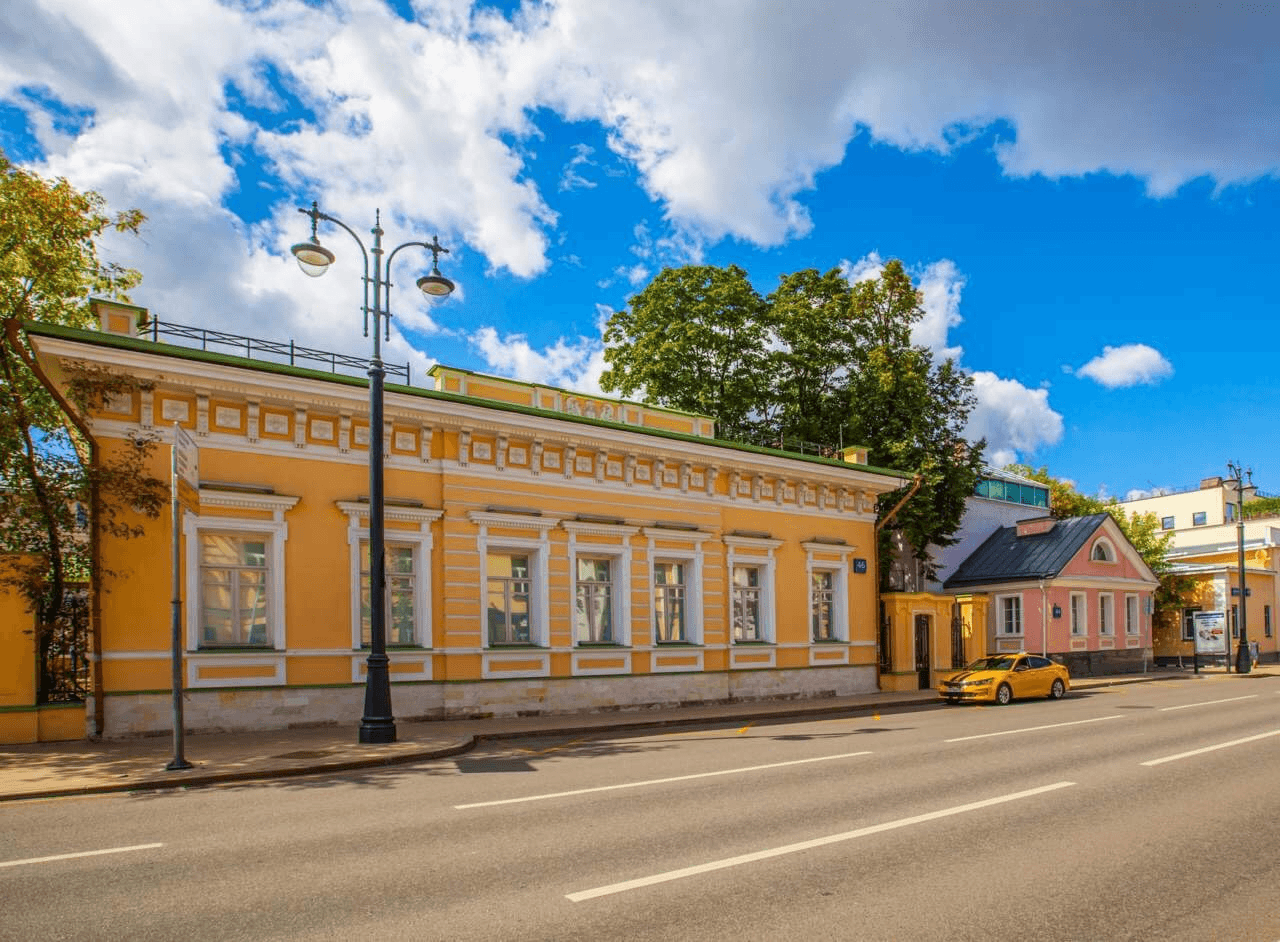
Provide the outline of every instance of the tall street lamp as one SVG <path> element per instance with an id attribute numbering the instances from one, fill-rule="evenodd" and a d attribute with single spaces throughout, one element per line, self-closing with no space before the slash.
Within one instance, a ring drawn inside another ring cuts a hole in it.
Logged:
<path id="1" fill-rule="evenodd" d="M 1244 476 L 1247 474 L 1251 485 L 1251 469 L 1245 471 L 1238 463 L 1228 462 L 1228 469 L 1236 487 L 1239 597 L 1238 609 L 1239 639 L 1236 660 L 1236 671 L 1240 674 L 1251 673 L 1251 660 L 1247 636 L 1247 595 L 1244 544 L 1244 533 L 1243 498 Z"/>
<path id="2" fill-rule="evenodd" d="M 369 467 L 370 653 L 367 660 L 364 714 L 359 729 L 359 743 L 380 744 L 396 742 L 396 731 L 391 704 L 386 638 L 384 506 L 383 402 L 384 368 L 381 353 L 381 339 L 389 339 L 390 264 L 400 250 L 414 245 L 433 253 L 432 273 L 417 279 L 417 287 L 430 297 L 444 297 L 452 293 L 456 285 L 438 271 L 439 253 L 449 253 L 434 235 L 432 242 L 408 241 L 391 250 L 384 267 L 380 213 L 376 212 L 372 249 L 368 251 L 359 236 L 341 220 L 320 211 L 315 201 L 310 208 L 298 208 L 311 219 L 311 240 L 292 245 L 291 250 L 304 274 L 319 278 L 335 260 L 335 254 L 320 244 L 317 234 L 318 221 L 331 222 L 347 232 L 361 248 L 364 262 L 364 335 L 369 336 L 370 314 L 373 320 L 373 348 L 368 370 L 370 395 L 368 450 Z M 373 272 L 370 276 L 369 254 L 373 255 Z"/>

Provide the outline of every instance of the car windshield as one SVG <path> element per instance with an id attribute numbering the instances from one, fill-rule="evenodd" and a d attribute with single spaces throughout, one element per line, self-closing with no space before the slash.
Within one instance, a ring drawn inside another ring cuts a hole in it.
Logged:
<path id="1" fill-rule="evenodd" d="M 973 671 L 982 671 L 1011 670 L 1015 659 L 1011 657 L 987 657 L 976 660 L 968 666 L 966 670 Z"/>

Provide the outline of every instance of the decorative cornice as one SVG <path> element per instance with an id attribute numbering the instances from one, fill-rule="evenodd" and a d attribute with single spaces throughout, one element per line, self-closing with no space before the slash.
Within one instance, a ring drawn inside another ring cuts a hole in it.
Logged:
<path id="1" fill-rule="evenodd" d="M 774 549 L 783 545 L 785 541 L 771 538 L 724 535 L 721 540 L 726 546 L 745 549 Z"/>
<path id="2" fill-rule="evenodd" d="M 629 525 L 573 520 L 563 520 L 560 525 L 567 532 L 578 535 L 587 535 L 628 537 L 640 531 L 640 527 Z"/>
<path id="3" fill-rule="evenodd" d="M 223 490 L 201 487 L 198 494 L 202 506 L 260 511 L 280 514 L 293 508 L 300 499 L 299 497 L 238 491 Z"/>
<path id="4" fill-rule="evenodd" d="M 489 511 L 470 511 L 466 515 L 471 522 L 480 526 L 535 530 L 544 532 L 556 526 L 561 520 L 560 516 L 550 515 L 514 514 Z"/>
<path id="5" fill-rule="evenodd" d="M 423 524 L 437 521 L 445 513 L 440 509 L 416 507 L 385 503 L 383 516 L 385 520 Z M 367 519 L 369 515 L 369 503 L 362 501 L 340 501 L 335 502 L 338 509 L 350 517 Z"/>

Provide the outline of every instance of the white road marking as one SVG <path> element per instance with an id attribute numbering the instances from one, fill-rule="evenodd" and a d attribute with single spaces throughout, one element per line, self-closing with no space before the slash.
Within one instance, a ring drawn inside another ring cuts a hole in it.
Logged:
<path id="1" fill-rule="evenodd" d="M 1140 764 L 1144 766 L 1153 766 L 1186 758 L 1263 739 L 1273 736 L 1280 735 L 1280 729 L 1268 732 L 1178 754 L 1147 761 Z"/>
<path id="2" fill-rule="evenodd" d="M 1250 695 L 1232 698 L 1187 704 L 1169 707 L 1165 708 L 1161 708 L 1160 712 L 1174 711 L 1194 707 L 1232 702 L 1242 700 L 1256 698 L 1258 694 Z"/>
<path id="3" fill-rule="evenodd" d="M 151 849 L 163 847 L 164 843 L 151 843 L 149 844 L 137 845 L 40 857 L 0 862 L 0 868 L 11 867 L 80 858 L 113 854 Z"/>
<path id="4" fill-rule="evenodd" d="M 575 903 L 709 872 L 751 863 L 935 820 L 1035 796 L 1075 785 L 1074 782 L 1063 781 L 1049 785 L 849 831 L 667 872 L 568 894 L 566 898 Z"/>
<path id="5" fill-rule="evenodd" d="M 870 750 L 851 753 L 786 761 L 755 766 L 723 770 L 603 786 L 584 788 L 560 792 L 474 803 L 455 805 L 455 810 L 462 810 L 552 799 L 592 793 L 640 787 L 786 767 L 871 755 Z"/>
<path id="6" fill-rule="evenodd" d="M 949 743 L 968 741 L 1034 731 L 1086 724 L 1108 720 L 1122 718 L 1121 714 L 1083 720 L 1037 726 L 955 738 L 944 740 L 944 742 Z"/>

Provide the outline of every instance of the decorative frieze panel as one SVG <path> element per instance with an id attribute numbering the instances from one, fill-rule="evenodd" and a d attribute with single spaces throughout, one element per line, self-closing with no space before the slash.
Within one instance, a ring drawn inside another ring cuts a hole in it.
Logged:
<path id="1" fill-rule="evenodd" d="M 289 432 L 289 416 L 284 413 L 264 410 L 262 414 L 262 429 L 265 434 L 280 436 L 287 436 Z"/>
<path id="2" fill-rule="evenodd" d="M 335 426 L 333 421 L 329 419 L 312 419 L 310 422 L 310 434 L 313 439 L 320 442 L 333 442 L 335 437 Z"/>
<path id="3" fill-rule="evenodd" d="M 190 421 L 190 403 L 180 400 L 164 398 L 161 404 L 161 418 L 166 423 L 178 422 L 185 423 Z"/>
<path id="4" fill-rule="evenodd" d="M 243 425 L 243 417 L 241 411 L 237 408 L 225 406 L 216 406 L 214 410 L 214 428 L 231 431 L 240 431 Z"/>

